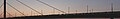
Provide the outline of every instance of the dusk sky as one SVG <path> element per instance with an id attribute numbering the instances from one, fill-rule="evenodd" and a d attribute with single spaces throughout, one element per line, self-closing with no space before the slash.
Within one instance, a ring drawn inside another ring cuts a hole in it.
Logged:
<path id="1" fill-rule="evenodd" d="M 0 5 L 1 9 L 0 7 L 0 18 L 2 18 L 3 14 L 2 16 L 3 13 L 3 9 L 5 8 L 1 7 L 2 4 L 3 4 L 3 0 L 0 0 Z"/>
<path id="2" fill-rule="evenodd" d="M 114 5 L 114 10 L 119 10 L 120 10 L 119 7 L 120 9 L 120 3 L 119 5 L 120 1 L 120 0 L 40 0 L 46 3 L 59 9 L 65 11 L 69 10 L 68 9 L 67 7 L 70 7 L 70 11 L 76 11 L 74 10 L 82 11 L 86 11 L 86 5 L 90 6 L 89 7 L 89 10 L 93 9 L 95 11 L 106 11 L 110 10 L 110 4 L 113 3 Z M 38 11 L 43 10 L 46 12 L 46 11 L 50 11 L 54 9 L 43 4 L 38 2 L 39 1 L 33 0 L 19 0 L 22 2 L 25 4 L 26 4 L 34 9 Z M 9 3 L 16 8 L 21 11 L 25 11 L 23 12 L 27 11 L 27 12 L 31 10 L 32 9 L 30 9 L 27 7 L 18 2 L 14 0 L 8 0 L 8 4 Z M 7 8 L 12 9 L 10 7 Z M 56 9 L 56 11 L 57 11 L 57 10 Z"/>
<path id="3" fill-rule="evenodd" d="M 115 10 L 120 10 L 120 0 L 41 0 L 41 1 L 46 3 L 50 5 L 63 11 L 66 12 L 68 11 L 68 7 L 70 7 L 70 13 L 76 12 L 74 11 L 77 10 L 79 14 L 81 12 L 86 12 L 86 7 L 88 4 L 88 10 L 94 9 L 92 10 L 95 11 L 110 11 L 111 7 L 110 9 L 111 3 L 113 3 L 114 9 Z M 41 12 L 42 9 L 44 14 L 53 13 L 53 11 L 56 11 L 54 13 L 60 13 L 60 12 L 46 5 L 44 5 L 44 4 L 39 2 L 35 0 L 19 0 L 22 2 L 27 5 L 40 12 Z M 30 14 L 32 10 L 32 14 L 39 14 L 29 8 L 20 3 L 15 0 L 7 0 L 7 4 L 8 3 L 13 6 L 20 11 L 26 14 L 27 15 L 29 15 L 27 14 L 32 15 Z M 16 13 L 20 15 L 22 14 L 19 13 L 11 7 L 8 5 L 7 6 L 7 12 L 8 12 L 14 15 Z M 1 0 L 0 1 L 0 6 L 2 2 L 1 1 Z"/>

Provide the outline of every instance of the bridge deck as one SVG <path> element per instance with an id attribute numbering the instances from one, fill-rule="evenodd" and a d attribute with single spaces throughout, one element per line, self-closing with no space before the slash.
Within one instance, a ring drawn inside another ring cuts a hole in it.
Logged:
<path id="1" fill-rule="evenodd" d="M 70 14 L 64 14 L 60 15 L 56 14 L 54 15 L 50 15 L 38 16 L 29 16 L 23 17 L 19 17 L 7 18 L 9 19 L 22 18 L 109 18 L 113 17 L 116 18 L 120 18 L 120 11 L 115 11 L 117 12 L 100 12 L 88 13 L 82 13 Z"/>

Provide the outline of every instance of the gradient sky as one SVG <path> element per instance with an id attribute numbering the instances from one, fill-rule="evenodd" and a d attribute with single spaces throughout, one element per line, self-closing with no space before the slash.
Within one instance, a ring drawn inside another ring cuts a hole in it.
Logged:
<path id="1" fill-rule="evenodd" d="M 3 10 L 4 10 L 2 6 L 0 9 L 0 12 L 0 19 L 3 15 L 1 15 L 2 14 L 3 14 Z M 3 2 L 2 2 L 3 0 L 0 0 L 0 7 L 2 3 L 3 4 Z"/>
<path id="2" fill-rule="evenodd" d="M 90 6 L 89 7 L 89 10 L 93 9 L 93 11 L 109 11 L 110 9 L 110 5 L 112 2 L 114 6 L 114 10 L 120 10 L 120 0 L 40 0 L 48 4 L 61 10 L 67 12 L 68 8 L 66 7 L 70 7 L 70 12 L 75 12 L 76 9 L 78 12 L 86 12 L 86 5 Z M 51 8 L 52 7 L 49 7 L 43 4 L 38 2 L 39 1 L 33 0 L 19 0 L 22 2 L 26 4 L 36 10 L 40 12 L 41 12 L 42 9 L 44 14 L 53 13 L 53 10 L 55 10 L 54 14 L 55 13 L 59 13 L 60 12 L 56 10 Z M 34 14 L 39 14 L 33 11 L 27 7 L 14 0 L 7 0 L 7 3 L 11 4 L 13 6 L 22 12 L 23 12 L 27 15 L 30 14 L 31 10 L 33 13 Z M 19 13 L 9 6 L 7 4 L 7 11 L 12 14 L 16 14 L 15 13 L 19 14 Z M 1 2 L 0 3 L 1 5 Z M 1 0 L 0 0 L 0 1 L 1 1 Z"/>
<path id="3" fill-rule="evenodd" d="M 120 0 L 40 0 L 48 4 L 57 8 L 61 10 L 66 11 L 68 6 L 69 6 L 71 11 L 77 10 L 81 11 L 85 11 L 86 7 L 87 4 L 89 6 L 89 10 L 94 9 L 94 11 L 103 11 L 110 10 L 110 4 L 113 3 L 114 3 L 114 10 L 120 10 L 119 8 L 120 6 L 119 2 L 120 4 Z M 49 7 L 41 3 L 40 3 L 35 0 L 19 0 L 26 4 L 35 9 L 39 11 L 42 10 L 48 10 L 46 11 L 50 10 L 51 11 L 53 9 Z M 22 11 L 27 10 L 25 11 L 29 10 L 30 10 L 30 9 L 21 4 L 14 0 L 8 0 L 8 4 L 9 3 L 14 6 L 18 9 Z M 9 7 L 8 6 L 8 8 L 9 8 Z"/>

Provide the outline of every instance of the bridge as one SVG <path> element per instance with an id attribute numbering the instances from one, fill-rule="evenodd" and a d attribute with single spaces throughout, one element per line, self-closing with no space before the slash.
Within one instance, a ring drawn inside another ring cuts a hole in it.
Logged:
<path id="1" fill-rule="evenodd" d="M 21 4 L 30 9 L 33 11 L 34 11 L 34 14 L 36 12 L 37 13 L 41 15 L 28 16 L 24 15 L 26 14 L 24 13 L 18 9 L 14 6 L 7 2 L 6 5 L 9 6 L 22 15 L 24 16 L 16 17 L 9 17 L 6 19 L 32 19 L 39 18 L 37 19 L 42 18 L 120 18 L 120 11 L 114 11 L 113 4 L 112 2 L 111 4 L 110 8 L 111 6 L 111 11 L 108 12 L 88 12 L 89 11 L 88 8 L 89 8 L 87 4 L 87 8 L 86 6 L 87 9 L 87 13 L 75 13 L 69 14 L 70 12 L 69 13 L 70 7 L 68 7 L 68 12 L 63 11 L 57 8 L 46 3 L 40 0 L 35 0 L 38 2 L 43 4 L 47 6 L 60 12 L 64 14 L 54 14 L 48 15 L 44 15 L 43 12 L 39 12 L 39 11 L 33 8 L 19 0 L 14 0 Z M 10 12 L 6 11 L 7 14 L 11 16 L 12 16 L 14 15 L 10 14 Z M 4 5 L 2 4 L 1 4 L 0 8 Z M 0 15 L 1 16 L 4 14 L 2 13 Z M 91 11 L 93 11 L 92 9 Z M 76 10 L 76 12 L 77 12 L 77 11 Z M 1 19 L 2 19 L 2 18 L 1 17 Z"/>
<path id="2" fill-rule="evenodd" d="M 6 19 L 36 19 L 49 18 L 120 18 L 120 11 L 115 11 L 114 13 L 112 12 L 98 12 L 86 13 L 80 13 L 68 14 L 59 14 L 47 15 L 42 15 L 44 16 L 39 15 L 33 16 L 29 16 L 17 17 L 11 17 Z"/>

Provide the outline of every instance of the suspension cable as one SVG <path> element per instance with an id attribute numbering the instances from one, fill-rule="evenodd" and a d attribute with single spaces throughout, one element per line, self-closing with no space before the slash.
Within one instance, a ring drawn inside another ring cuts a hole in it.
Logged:
<path id="1" fill-rule="evenodd" d="M 11 17 L 12 15 L 6 11 L 6 13 L 10 15 Z"/>
<path id="2" fill-rule="evenodd" d="M 34 9 L 27 5 L 18 0 L 15 0 L 18 2 L 26 6 L 27 7 L 40 14 L 43 15 L 43 14 Z"/>
<path id="3" fill-rule="evenodd" d="M 4 4 L 4 2 L 1 6 L 0 4 L 0 9 Z"/>
<path id="4" fill-rule="evenodd" d="M 25 15 L 14 7 L 8 3 L 7 2 L 8 5 L 20 13 L 25 16 Z"/>
<path id="5" fill-rule="evenodd" d="M 50 5 L 39 0 L 35 0 L 46 5 L 50 7 L 59 11 L 63 13 L 67 13 L 54 7 Z"/>

